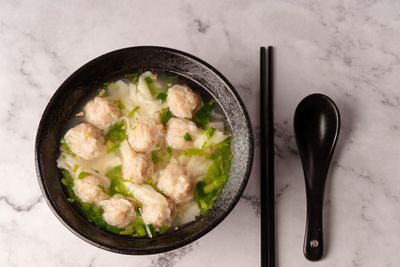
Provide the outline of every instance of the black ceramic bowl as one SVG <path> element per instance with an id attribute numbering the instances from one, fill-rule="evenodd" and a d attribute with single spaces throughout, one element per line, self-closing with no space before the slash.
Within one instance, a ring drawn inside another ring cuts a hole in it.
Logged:
<path id="1" fill-rule="evenodd" d="M 73 73 L 59 88 L 49 102 L 42 116 L 38 129 L 35 146 L 36 166 L 39 183 L 42 191 L 48 204 L 54 213 L 65 226 L 82 239 L 96 246 L 110 251 L 127 254 L 150 254 L 163 252 L 181 247 L 199 238 L 217 226 L 229 213 L 237 203 L 244 190 L 248 180 L 253 160 L 253 136 L 248 115 L 240 98 L 230 83 L 213 67 L 201 60 L 189 54 L 168 48 L 143 46 L 121 49 L 101 56 L 91 61 Z M 145 70 L 166 71 L 178 74 L 194 84 L 199 93 L 213 96 L 217 101 L 226 119 L 227 124 L 234 137 L 232 142 L 233 162 L 228 181 L 218 199 L 209 213 L 173 232 L 158 236 L 152 239 L 120 236 L 103 231 L 86 221 L 77 208 L 67 201 L 65 190 L 60 182 L 60 174 L 56 165 L 56 160 L 59 154 L 59 142 L 65 130 L 65 123 L 74 115 L 76 111 L 99 87 L 103 83 L 120 77 L 124 74 L 131 73 L 140 69 Z"/>

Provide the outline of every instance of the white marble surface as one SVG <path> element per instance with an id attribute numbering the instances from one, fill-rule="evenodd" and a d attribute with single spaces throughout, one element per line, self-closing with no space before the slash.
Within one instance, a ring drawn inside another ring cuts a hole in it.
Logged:
<path id="1" fill-rule="evenodd" d="M 276 45 L 276 151 L 277 155 L 276 194 L 278 254 L 279 266 L 400 266 L 400 181 L 400 0 L 346 0 L 340 1 L 306 0 L 262 1 L 258 0 L 182 1 L 82 1 L 36 1 L 2 0 L 0 4 L 0 86 L 1 90 L 0 119 L 0 266 L 158 266 L 162 267 L 183 266 L 259 266 L 260 252 L 260 225 L 258 157 L 256 157 L 252 175 L 243 197 L 228 218 L 209 234 L 190 245 L 172 252 L 151 256 L 128 256 L 109 253 L 85 243 L 66 229 L 54 216 L 43 199 L 37 183 L 33 160 L 34 140 L 38 122 L 48 100 L 64 79 L 85 62 L 106 52 L 127 46 L 144 45 L 159 45 L 177 48 L 198 56 L 215 66 L 234 84 L 248 107 L 256 133 L 258 128 L 258 54 L 260 45 Z M 305 221 L 305 193 L 302 173 L 293 138 L 292 119 L 296 104 L 306 95 L 314 92 L 322 92 L 334 99 L 341 110 L 343 123 L 340 138 L 326 190 L 325 217 L 326 257 L 318 263 L 310 263 L 301 255 Z"/>

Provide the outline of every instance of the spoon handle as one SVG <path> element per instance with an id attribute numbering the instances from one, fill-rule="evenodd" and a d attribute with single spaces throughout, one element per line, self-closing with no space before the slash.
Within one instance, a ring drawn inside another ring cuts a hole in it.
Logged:
<path id="1" fill-rule="evenodd" d="M 306 226 L 305 237 L 304 241 L 303 252 L 306 258 L 311 261 L 316 261 L 321 259 L 323 254 L 323 236 L 322 221 L 323 199 L 323 192 L 314 192 L 310 188 L 307 193 L 307 211 Z"/>

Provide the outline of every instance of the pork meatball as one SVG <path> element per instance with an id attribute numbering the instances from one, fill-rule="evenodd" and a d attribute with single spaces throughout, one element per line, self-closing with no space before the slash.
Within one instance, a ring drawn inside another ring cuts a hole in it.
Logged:
<path id="1" fill-rule="evenodd" d="M 128 141 L 131 148 L 138 152 L 147 153 L 154 149 L 157 145 L 161 145 L 163 141 L 164 135 L 164 128 L 162 124 L 151 121 L 145 121 L 139 123 L 133 130 L 129 132 Z"/>
<path id="2" fill-rule="evenodd" d="M 145 180 L 147 178 L 151 177 L 154 173 L 154 165 L 152 160 L 148 154 L 137 153 L 129 149 L 131 153 L 126 159 L 124 158 L 122 166 L 123 177 L 128 180 L 131 180 L 141 185 Z"/>
<path id="3" fill-rule="evenodd" d="M 193 182 L 191 177 L 181 165 L 176 161 L 171 161 L 168 165 L 164 170 L 160 171 L 159 181 L 157 186 L 163 193 L 169 197 L 177 204 L 185 202 L 193 198 Z"/>
<path id="4" fill-rule="evenodd" d="M 111 100 L 106 98 L 100 97 L 95 97 L 93 101 L 88 102 L 84 109 L 86 116 L 87 120 L 94 125 L 100 129 L 103 130 L 107 128 L 116 122 L 121 116 L 120 111 L 117 105 Z"/>
<path id="5" fill-rule="evenodd" d="M 168 89 L 167 105 L 168 103 L 169 108 L 173 115 L 180 118 L 184 118 L 191 119 L 196 111 L 197 111 L 201 103 L 200 97 L 189 88 L 185 86 L 179 85 L 175 85 Z"/>
<path id="6" fill-rule="evenodd" d="M 143 206 L 142 209 L 142 214 L 143 221 L 147 224 L 151 224 L 155 226 L 155 227 L 159 227 L 165 224 L 170 224 L 172 220 L 173 214 L 173 205 L 163 195 L 158 192 L 151 186 L 146 184 L 138 185 L 133 183 L 127 182 L 125 184 L 128 189 Z"/>
<path id="7" fill-rule="evenodd" d="M 76 194 L 83 202 L 90 203 L 98 203 L 101 201 L 106 199 L 107 197 L 106 193 L 102 190 L 109 190 L 109 182 L 102 178 L 93 175 L 89 175 L 81 179 L 76 179 L 74 182 L 74 190 Z"/>
<path id="8" fill-rule="evenodd" d="M 82 123 L 72 128 L 66 133 L 65 138 L 66 142 L 69 146 L 72 152 L 82 159 L 89 160 L 96 158 L 101 155 L 106 151 L 105 141 L 99 129 L 92 125 L 87 123 Z"/>
<path id="9" fill-rule="evenodd" d="M 123 228 L 130 224 L 133 220 L 135 216 L 135 212 L 134 207 L 131 202 L 124 198 L 120 195 L 115 195 L 107 200 L 101 201 L 101 205 L 104 211 L 102 215 L 104 219 L 107 223 L 111 225 L 119 228 Z"/>
<path id="10" fill-rule="evenodd" d="M 168 122 L 167 126 L 166 141 L 168 145 L 175 149 L 181 150 L 191 148 L 193 145 L 193 137 L 199 134 L 199 130 L 194 122 L 186 119 L 172 118 Z"/>

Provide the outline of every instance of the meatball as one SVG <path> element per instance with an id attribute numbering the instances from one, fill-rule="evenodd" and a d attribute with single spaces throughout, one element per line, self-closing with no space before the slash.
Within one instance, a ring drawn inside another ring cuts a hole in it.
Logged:
<path id="1" fill-rule="evenodd" d="M 166 197 L 165 197 L 149 185 L 144 184 L 142 185 L 138 185 L 133 183 L 127 182 L 125 184 L 130 192 L 131 192 L 138 201 L 142 203 L 143 207 L 141 216 L 142 214 L 143 221 L 147 224 L 151 224 L 155 226 L 155 227 L 159 227 L 165 224 L 170 224 L 172 220 L 173 214 L 174 209 L 172 203 L 169 202 Z"/>
<path id="2" fill-rule="evenodd" d="M 151 121 L 145 121 L 139 123 L 133 130 L 129 132 L 128 140 L 129 144 L 135 151 L 145 153 L 149 152 L 154 149 L 157 145 L 161 145 L 163 141 L 164 135 L 164 128 L 162 124 Z"/>
<path id="3" fill-rule="evenodd" d="M 95 158 L 103 154 L 106 150 L 105 141 L 99 129 L 92 125 L 87 123 L 82 123 L 68 130 L 65 136 L 66 143 L 70 146 L 71 151 L 81 158 L 86 160 L 90 160 Z"/>
<path id="4" fill-rule="evenodd" d="M 200 97 L 189 88 L 185 86 L 179 85 L 175 85 L 168 89 L 167 105 L 168 103 L 169 108 L 173 115 L 180 118 L 184 118 L 191 119 L 196 111 L 197 111 L 201 103 Z"/>
<path id="5" fill-rule="evenodd" d="M 107 200 L 101 201 L 101 205 L 104 211 L 102 215 L 105 221 L 109 224 L 119 228 L 123 228 L 130 224 L 133 220 L 135 216 L 135 211 L 133 206 L 131 202 L 124 198 L 120 195 L 115 195 Z"/>
<path id="6" fill-rule="evenodd" d="M 186 171 L 179 163 L 175 161 L 171 161 L 168 165 L 164 170 L 160 171 L 159 181 L 157 186 L 162 192 L 173 200 L 177 204 L 185 202 L 193 198 L 193 184 L 192 180 L 190 176 Z"/>
<path id="7" fill-rule="evenodd" d="M 88 102 L 84 109 L 86 116 L 87 120 L 91 123 L 96 126 L 100 129 L 103 130 L 107 128 L 111 125 L 115 123 L 121 116 L 120 111 L 118 107 L 112 100 L 105 98 L 99 97 L 95 97 L 92 101 Z"/>
<path id="8" fill-rule="evenodd" d="M 166 140 L 168 145 L 175 149 L 187 149 L 192 147 L 193 143 L 191 139 L 195 136 L 199 134 L 199 130 L 194 122 L 186 119 L 172 118 L 168 121 L 167 127 Z"/>
<path id="9" fill-rule="evenodd" d="M 127 158 L 123 160 L 122 168 L 123 176 L 126 179 L 131 180 L 141 185 L 145 180 L 153 175 L 154 171 L 154 165 L 152 160 L 149 155 L 146 154 L 136 153 L 129 148 L 131 155 Z"/>
<path id="10" fill-rule="evenodd" d="M 90 203 L 97 203 L 107 198 L 106 194 L 103 190 L 109 190 L 109 182 L 102 178 L 93 175 L 89 175 L 81 179 L 75 179 L 74 184 L 74 190 L 76 194 L 83 202 Z"/>

